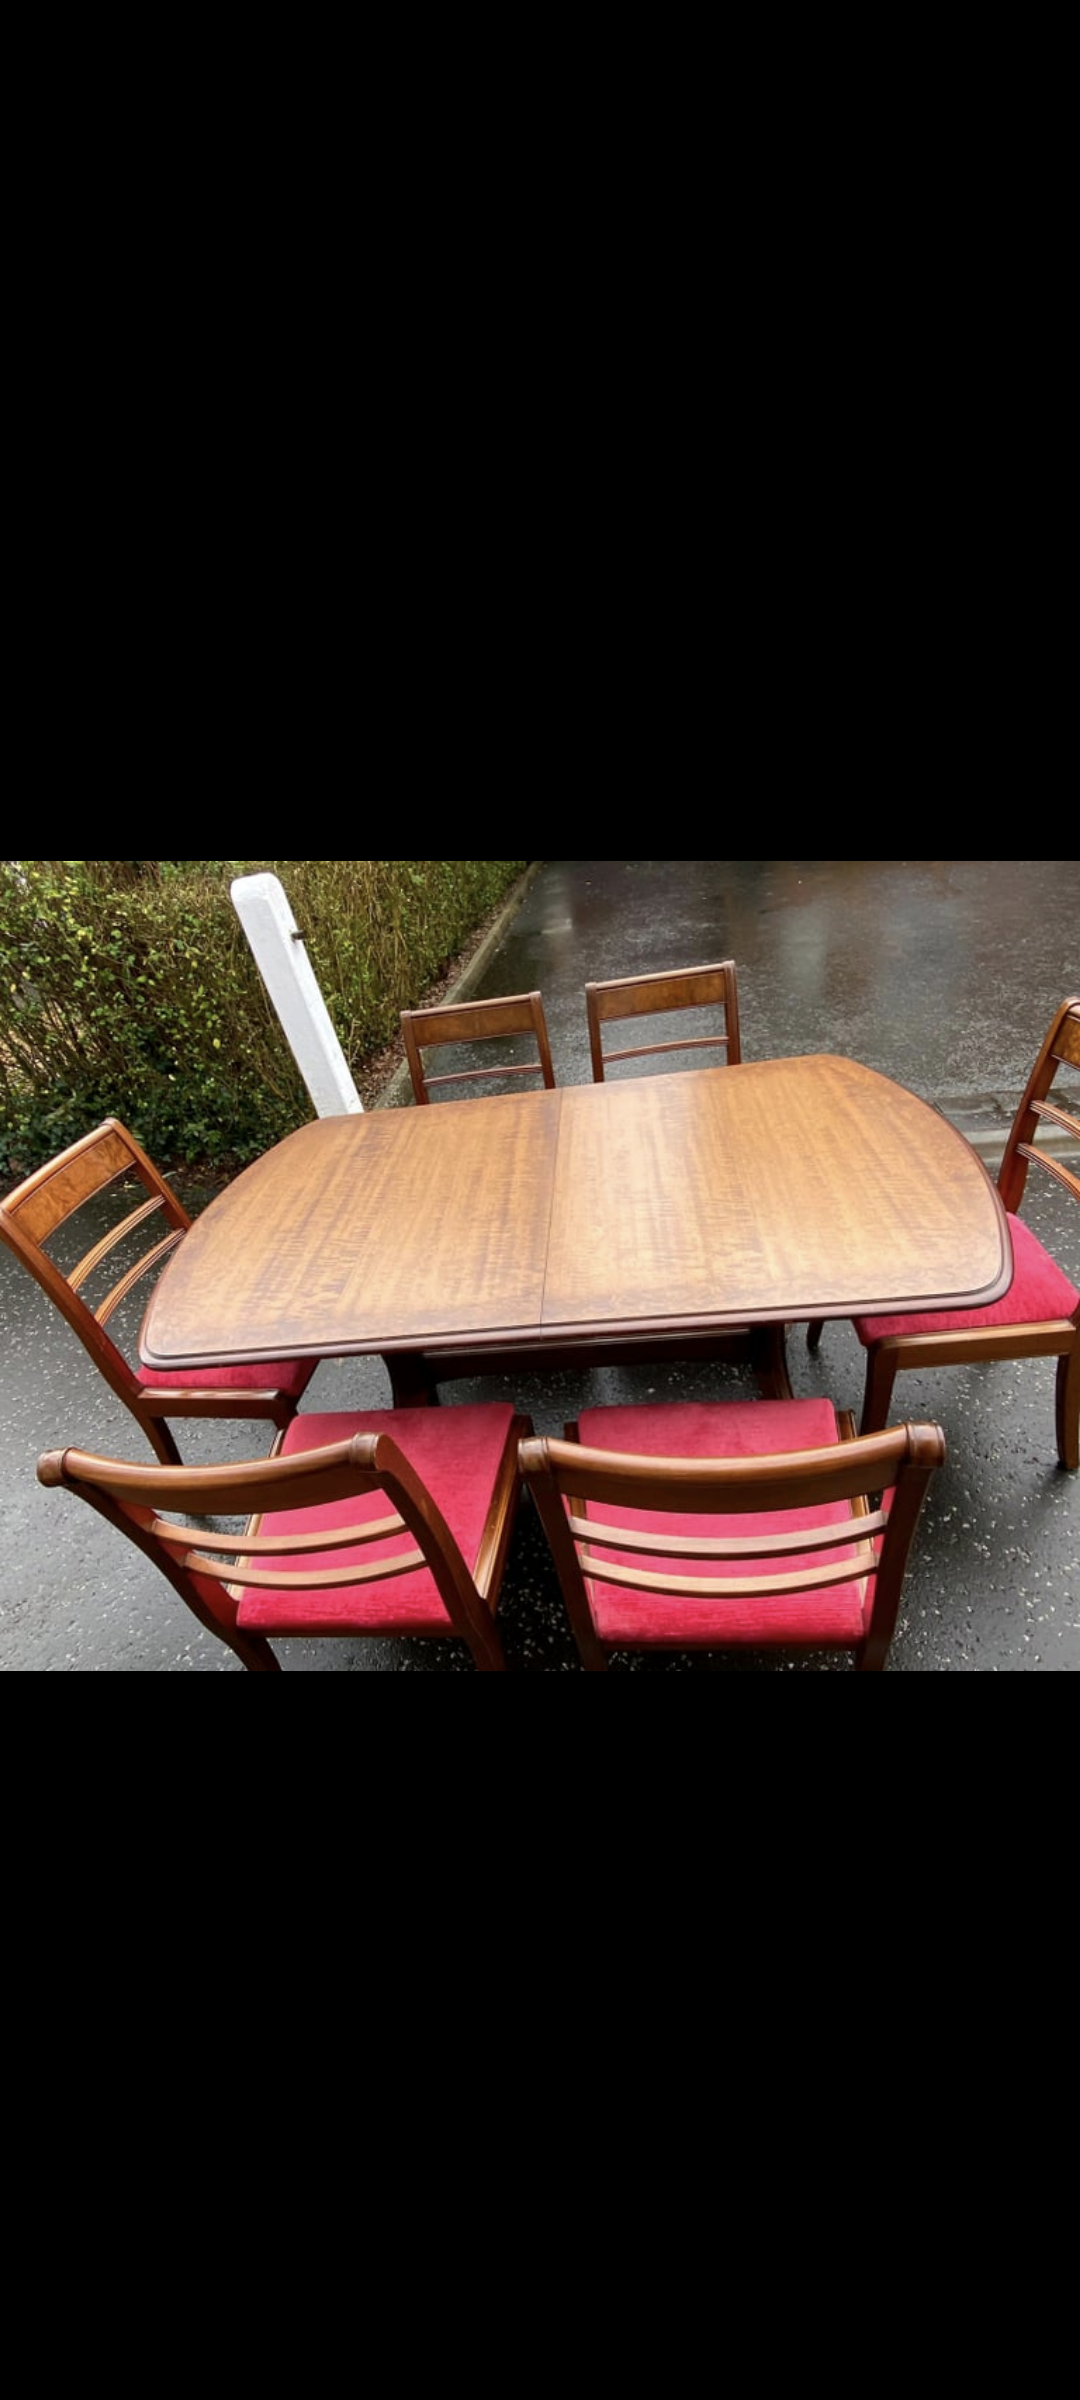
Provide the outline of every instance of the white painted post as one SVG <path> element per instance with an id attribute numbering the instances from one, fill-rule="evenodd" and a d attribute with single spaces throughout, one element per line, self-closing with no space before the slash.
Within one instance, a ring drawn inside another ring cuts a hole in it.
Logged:
<path id="1" fill-rule="evenodd" d="M 363 1112 L 363 1105 L 350 1072 L 290 906 L 279 879 L 269 872 L 233 879 L 230 893 L 263 981 L 319 1117 Z"/>

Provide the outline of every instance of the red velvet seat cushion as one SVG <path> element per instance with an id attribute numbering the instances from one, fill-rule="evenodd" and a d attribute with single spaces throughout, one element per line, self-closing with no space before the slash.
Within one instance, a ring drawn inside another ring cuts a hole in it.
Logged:
<path id="1" fill-rule="evenodd" d="M 951 1330 L 1039 1323 L 1049 1319 L 1069 1319 L 1080 1302 L 1080 1294 L 1021 1218 L 1011 1213 L 1007 1219 L 1012 1243 L 1014 1267 L 1013 1280 L 1006 1294 L 992 1306 L 966 1310 L 948 1310 L 923 1314 L 860 1317 L 853 1320 L 858 1340 L 865 1345 L 890 1336 L 910 1334 L 940 1334 Z"/>
<path id="2" fill-rule="evenodd" d="M 306 1412 L 294 1418 L 283 1439 L 282 1454 L 291 1455 L 367 1432 L 390 1432 L 418 1473 L 452 1531 L 471 1573 L 474 1569 L 514 1413 L 509 1404 L 495 1403 L 359 1412 Z M 379 1633 L 446 1634 L 453 1629 L 430 1571 L 426 1566 L 384 1584 L 362 1585 L 300 1595 L 253 1588 L 244 1591 L 237 1607 L 239 1627 L 267 1635 L 305 1630 L 315 1634 Z M 380 1490 L 315 1511 L 299 1509 L 267 1513 L 260 1529 L 263 1535 L 326 1528 L 328 1539 L 322 1566 L 365 1563 L 415 1546 L 411 1533 L 388 1538 L 357 1551 L 333 1551 L 332 1529 L 389 1514 L 386 1496 Z M 276 1563 L 295 1575 L 299 1562 L 284 1556 Z"/>
<path id="3" fill-rule="evenodd" d="M 631 1648 L 785 1644 L 849 1646 L 864 1638 L 868 1617 L 864 1584 L 857 1579 L 803 1598 L 782 1596 L 696 1603 L 679 1595 L 657 1597 L 586 1579 L 597 1636 L 606 1644 Z M 744 1402 L 638 1404 L 581 1411 L 578 1421 L 583 1446 L 655 1456 L 740 1458 L 835 1445 L 838 1433 L 833 1403 L 823 1399 L 780 1401 L 762 1399 Z M 692 1517 L 589 1503 L 585 1513 L 610 1523 L 689 1534 L 720 1529 L 735 1534 L 849 1521 L 849 1504 L 841 1500 L 795 1511 Z M 688 1575 L 735 1576 L 749 1571 L 733 1562 L 685 1561 L 677 1570 Z M 670 1562 L 658 1557 L 653 1564 L 670 1573 Z M 842 1554 L 823 1551 L 816 1563 Z"/>
<path id="4" fill-rule="evenodd" d="M 140 1365 L 137 1379 L 144 1387 L 162 1389 L 272 1389 L 300 1398 L 312 1376 L 318 1360 L 298 1359 L 164 1372 Z"/>

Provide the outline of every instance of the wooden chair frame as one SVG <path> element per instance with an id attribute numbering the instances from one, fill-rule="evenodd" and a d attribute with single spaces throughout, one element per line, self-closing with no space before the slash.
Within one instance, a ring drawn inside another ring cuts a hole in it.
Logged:
<path id="1" fill-rule="evenodd" d="M 730 959 L 709 965 L 586 983 L 585 996 L 593 1081 L 605 1081 L 607 1067 L 616 1062 L 676 1051 L 721 1050 L 728 1066 L 742 1062 L 736 964 Z M 603 1026 L 611 1023 L 674 1010 L 717 1006 L 723 1011 L 723 1030 L 715 1033 L 669 1037 L 662 1040 L 615 1049 L 603 1045 Z"/>
<path id="2" fill-rule="evenodd" d="M 509 1410 L 499 1466 L 474 1569 L 471 1573 L 444 1514 L 390 1430 L 366 1431 L 281 1456 L 282 1433 L 268 1458 L 209 1467 L 138 1465 L 102 1458 L 71 1447 L 42 1454 L 36 1471 L 43 1486 L 74 1492 L 150 1559 L 197 1618 L 251 1671 L 281 1671 L 269 1638 L 243 1625 L 244 1594 L 251 1589 L 280 1594 L 290 1604 L 273 1637 L 361 1638 L 386 1634 L 461 1637 L 480 1671 L 505 1671 L 507 1661 L 495 1617 L 520 1497 L 519 1444 L 533 1430 L 528 1416 Z M 376 1491 L 385 1494 L 387 1509 L 363 1521 L 275 1533 L 273 1518 L 357 1499 Z M 395 1616 L 395 1586 L 427 1565 L 446 1618 L 435 1607 L 425 1623 Z M 349 1591 L 363 1594 L 364 1621 L 326 1621 L 333 1605 L 346 1609 Z M 400 1536 L 405 1545 L 391 1558 L 363 1559 L 365 1546 Z M 223 1532 L 219 1519 L 249 1519 L 241 1532 Z M 306 1420 L 298 1418 L 289 1438 L 294 1440 Z"/>
<path id="3" fill-rule="evenodd" d="M 400 1021 L 415 1103 L 429 1105 L 433 1087 L 515 1077 L 540 1077 L 545 1087 L 554 1089 L 556 1082 L 541 992 L 532 992 L 402 1011 Z M 431 1047 L 478 1042 L 493 1038 L 505 1039 L 517 1035 L 527 1035 L 535 1046 L 536 1058 L 485 1066 L 470 1066 L 439 1074 L 429 1073 L 422 1052 Z"/>
<path id="4" fill-rule="evenodd" d="M 860 1327 L 874 1320 L 855 1320 L 855 1328 L 867 1354 L 861 1428 L 866 1433 L 881 1427 L 889 1417 L 896 1374 L 904 1370 L 1056 1356 L 1055 1433 L 1059 1464 L 1070 1471 L 1080 1467 L 1080 1302 L 1071 1315 L 1026 1322 L 1008 1321 L 1008 1294 L 982 1325 L 889 1335 L 869 1341 Z M 1080 1177 L 1064 1160 L 1036 1144 L 1039 1124 L 1057 1129 L 1080 1146 L 1080 1115 L 1050 1101 L 1048 1095 L 1062 1066 L 1080 1070 L 1080 996 L 1063 1001 L 1049 1026 L 1010 1129 L 996 1180 L 1002 1202 L 1009 1217 L 1019 1216 L 1030 1166 L 1035 1166 L 1080 1202 Z M 808 1324 L 807 1340 L 810 1351 L 818 1349 L 824 1321 L 815 1319 Z"/>
<path id="5" fill-rule="evenodd" d="M 74 1330 L 112 1390 L 133 1415 L 161 1463 L 179 1465 L 180 1452 L 166 1419 L 221 1419 L 267 1421 L 281 1431 L 290 1423 L 317 1362 L 282 1362 L 277 1372 L 288 1381 L 276 1382 L 273 1362 L 260 1369 L 257 1382 L 227 1384 L 217 1369 L 191 1375 L 173 1385 L 151 1384 L 134 1370 L 106 1328 L 115 1311 L 146 1278 L 155 1276 L 191 1226 L 190 1214 L 133 1135 L 119 1120 L 111 1117 L 34 1172 L 0 1203 L 0 1236 Z M 136 1184 L 146 1196 L 124 1214 L 66 1271 L 57 1264 L 46 1245 L 86 1206 L 115 1187 L 117 1207 L 124 1208 L 124 1182 Z M 88 1297 L 106 1260 L 121 1248 L 125 1259 L 115 1280 L 94 1304 Z"/>
<path id="6" fill-rule="evenodd" d="M 765 1456 L 711 1459 L 649 1456 L 582 1446 L 576 1421 L 565 1427 L 565 1438 L 526 1437 L 520 1451 L 522 1472 L 543 1524 L 580 1654 L 587 1671 L 605 1671 L 611 1654 L 628 1647 L 683 1650 L 686 1634 L 674 1629 L 668 1639 L 607 1642 L 598 1630 L 591 1582 L 629 1587 L 671 1601 L 716 1602 L 716 1632 L 699 1632 L 689 1646 L 707 1650 L 731 1647 L 734 1636 L 723 1615 L 735 1602 L 752 1604 L 761 1626 L 740 1646 L 783 1651 L 845 1649 L 861 1672 L 882 1670 L 894 1631 L 910 1547 L 931 1476 L 946 1456 L 943 1432 L 935 1423 L 906 1424 L 868 1437 L 856 1436 L 851 1414 L 836 1411 L 837 1445 Z M 798 1511 L 838 1500 L 850 1503 L 850 1520 L 808 1530 L 796 1521 L 791 1531 L 665 1535 L 652 1520 L 644 1532 L 585 1511 L 591 1508 L 639 1509 L 693 1518 Z M 868 1585 L 862 1636 L 809 1634 L 805 1641 L 769 1636 L 767 1613 L 771 1602 L 789 1610 L 794 1597 L 818 1603 L 831 1587 L 860 1579 Z M 738 1573 L 704 1577 L 686 1574 L 689 1559 L 736 1567 Z M 816 1553 L 844 1549 L 839 1563 L 816 1563 Z M 597 1550 L 618 1551 L 622 1563 L 596 1559 Z M 719 1445 L 725 1404 L 715 1405 Z"/>

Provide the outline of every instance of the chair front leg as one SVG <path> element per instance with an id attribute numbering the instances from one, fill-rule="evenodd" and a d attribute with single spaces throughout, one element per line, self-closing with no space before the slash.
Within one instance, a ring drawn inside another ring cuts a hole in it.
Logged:
<path id="1" fill-rule="evenodd" d="M 167 1466 L 183 1464 L 182 1455 L 169 1426 L 164 1419 L 147 1414 L 139 1416 L 139 1421 L 160 1463 Z"/>
<path id="2" fill-rule="evenodd" d="M 898 1364 L 898 1353 L 886 1343 L 871 1347 L 868 1351 L 862 1415 L 860 1427 L 860 1434 L 884 1430 L 888 1423 L 888 1415 Z"/>

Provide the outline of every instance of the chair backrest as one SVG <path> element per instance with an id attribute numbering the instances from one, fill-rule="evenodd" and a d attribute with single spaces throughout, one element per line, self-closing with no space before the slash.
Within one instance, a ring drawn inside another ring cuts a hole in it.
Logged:
<path id="1" fill-rule="evenodd" d="M 1069 1172 L 1052 1152 L 1036 1145 L 1039 1124 L 1055 1129 L 1080 1145 L 1080 1107 L 1069 1109 L 1062 1100 L 1049 1098 L 1063 1069 L 1080 1072 L 1080 995 L 1063 1000 L 1048 1029 L 1008 1135 L 997 1179 L 1003 1205 L 1011 1215 L 1018 1212 L 1025 1188 L 1029 1165 L 1035 1163 L 1076 1197 L 1079 1188 L 1076 1175 Z"/>
<path id="2" fill-rule="evenodd" d="M 400 1012 L 400 1020 L 415 1102 L 428 1105 L 433 1086 L 528 1076 L 539 1077 L 547 1088 L 554 1088 L 556 1082 L 543 1003 L 539 990 L 527 993 Z M 469 1045 L 497 1038 L 509 1045 L 513 1038 L 525 1036 L 531 1053 L 525 1058 L 503 1055 L 497 1064 L 479 1065 L 467 1060 L 448 1071 L 429 1074 L 422 1054 L 429 1048 L 452 1045 Z"/>
<path id="3" fill-rule="evenodd" d="M 709 1049 L 721 1052 L 721 1058 L 708 1063 L 740 1064 L 741 1048 L 736 965 L 731 959 L 709 965 L 587 983 L 585 993 L 593 1081 L 602 1081 L 611 1063 L 674 1051 Z M 666 1017 L 671 1012 L 686 1010 L 710 1012 L 714 1029 L 704 1030 L 710 1017 L 702 1013 L 687 1030 L 668 1030 L 666 1035 L 651 1042 L 617 1049 L 604 1044 L 602 1029 L 606 1023 L 646 1016 Z M 719 1027 L 715 1023 L 715 1010 L 720 1009 Z"/>
<path id="4" fill-rule="evenodd" d="M 508 1408 L 478 1412 L 506 1422 L 468 1442 L 464 1411 L 438 1411 L 440 1418 L 462 1420 L 461 1459 L 451 1463 L 447 1505 L 462 1504 L 456 1486 L 484 1455 L 486 1482 L 462 1506 L 480 1528 L 472 1572 L 431 1490 L 389 1432 L 366 1431 L 261 1459 L 205 1467 L 132 1464 L 67 1448 L 44 1453 L 37 1463 L 38 1481 L 76 1493 L 153 1561 L 196 1617 L 253 1670 L 279 1668 L 267 1636 L 458 1634 L 468 1643 L 479 1667 L 502 1668 L 505 1662 L 494 1616 L 520 1489 L 517 1448 L 531 1421 Z M 305 1421 L 298 1417 L 285 1438 L 293 1439 Z"/>
<path id="5" fill-rule="evenodd" d="M 134 1371 L 106 1328 L 114 1313 L 147 1276 L 155 1275 L 192 1223 L 190 1215 L 133 1136 L 112 1117 L 31 1174 L 0 1203 L 0 1235 L 72 1327 L 115 1392 L 149 1432 L 144 1413 L 144 1396 Z"/>
<path id="6" fill-rule="evenodd" d="M 763 1455 L 689 1457 L 590 1447 L 574 1439 L 576 1425 L 566 1426 L 566 1439 L 532 1437 L 521 1442 L 520 1465 L 541 1517 L 578 1647 L 587 1668 L 601 1669 L 613 1649 L 848 1650 L 861 1668 L 881 1668 L 894 1630 L 909 1549 L 931 1475 L 945 1456 L 944 1434 L 935 1423 L 904 1424 L 876 1435 L 856 1437 L 849 1412 L 834 1412 L 839 1439 L 829 1445 Z M 781 1425 L 802 1402 L 748 1403 Z M 719 1450 L 729 1403 L 716 1403 L 707 1411 Z M 614 1412 L 621 1430 L 637 1413 L 632 1406 Z M 648 1411 L 655 1440 L 664 1406 Z"/>

